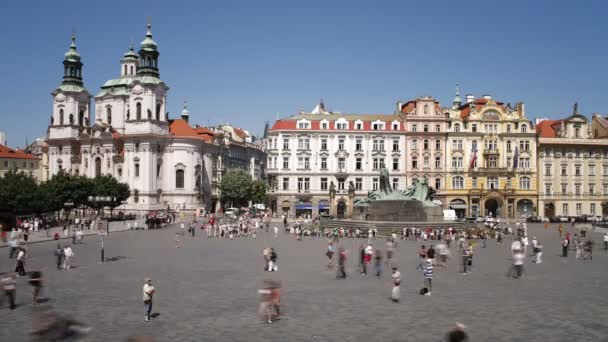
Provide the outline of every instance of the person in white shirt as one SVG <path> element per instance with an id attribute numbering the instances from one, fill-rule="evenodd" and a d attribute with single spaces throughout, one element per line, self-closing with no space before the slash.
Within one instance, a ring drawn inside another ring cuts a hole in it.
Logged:
<path id="1" fill-rule="evenodd" d="M 64 249 L 63 268 L 63 269 L 67 271 L 68 270 L 71 268 L 71 260 L 74 255 L 74 253 L 70 245 L 67 245 Z"/>
<path id="2" fill-rule="evenodd" d="M 393 285 L 392 289 L 391 298 L 393 302 L 398 303 L 400 299 L 400 288 L 401 276 L 400 272 L 396 266 L 392 267 L 393 272 L 391 277 Z"/>
<path id="3" fill-rule="evenodd" d="M 513 256 L 513 263 L 514 273 L 513 277 L 517 279 L 520 278 L 523 272 L 523 267 L 525 255 L 522 251 L 518 250 Z"/>
<path id="4" fill-rule="evenodd" d="M 24 248 L 20 248 L 18 249 L 17 258 L 17 265 L 15 271 L 16 273 L 17 271 L 19 276 L 23 276 L 26 275 L 25 268 L 24 268 L 26 256 L 25 250 Z"/>
<path id="5" fill-rule="evenodd" d="M 608 250 L 608 232 L 604 234 L 603 239 L 604 250 Z"/>
<path id="6" fill-rule="evenodd" d="M 154 286 L 152 286 L 152 282 L 150 278 L 146 278 L 145 280 L 145 284 L 143 286 L 143 291 L 144 313 L 144 321 L 149 323 L 151 314 L 152 309 L 153 297 L 156 291 Z"/>

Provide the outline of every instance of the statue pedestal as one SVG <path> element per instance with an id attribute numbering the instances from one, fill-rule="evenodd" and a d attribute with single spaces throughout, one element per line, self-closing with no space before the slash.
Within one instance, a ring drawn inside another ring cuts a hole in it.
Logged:
<path id="1" fill-rule="evenodd" d="M 337 213 L 335 199 L 335 195 L 330 193 L 330 213 L 329 211 L 330 216 L 335 217 L 336 217 Z"/>
<path id="2" fill-rule="evenodd" d="M 443 222 L 443 212 L 441 206 L 425 207 L 422 201 L 412 200 L 375 200 L 368 205 L 366 220 L 373 221 L 413 222 Z"/>

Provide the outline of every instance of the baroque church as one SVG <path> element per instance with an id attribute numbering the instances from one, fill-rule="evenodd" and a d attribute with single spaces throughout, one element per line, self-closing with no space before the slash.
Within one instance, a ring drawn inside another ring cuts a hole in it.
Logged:
<path id="1" fill-rule="evenodd" d="M 118 208 L 133 211 L 171 209 L 202 210 L 212 213 L 221 207 L 219 188 L 222 175 L 227 169 L 236 168 L 244 169 L 256 180 L 263 176 L 263 165 L 266 159 L 262 146 L 249 132 L 226 124 L 213 127 L 191 126 L 189 122 L 190 112 L 185 104 L 180 118 L 170 119 L 166 110 L 168 87 L 160 77 L 158 48 L 148 23 L 147 32 L 137 53 L 132 45 L 120 61 L 120 77 L 106 82 L 94 98 L 95 112 L 95 122 L 91 121 L 91 95 L 83 83 L 83 65 L 74 35 L 63 62 L 64 70 L 62 83 L 53 92 L 53 110 L 47 134 L 49 173 L 51 177 L 62 170 L 72 174 L 90 177 L 109 174 L 130 186 L 132 196 Z"/>

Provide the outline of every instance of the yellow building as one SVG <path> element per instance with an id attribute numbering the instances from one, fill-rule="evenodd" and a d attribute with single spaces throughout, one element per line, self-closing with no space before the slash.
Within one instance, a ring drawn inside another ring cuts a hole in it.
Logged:
<path id="1" fill-rule="evenodd" d="M 446 160 L 447 174 L 445 207 L 455 209 L 458 216 L 491 216 L 506 219 L 518 219 L 537 214 L 537 193 L 536 136 L 532 123 L 526 118 L 523 103 L 517 104 L 515 108 L 493 99 L 487 95 L 477 99 L 468 94 L 464 105 L 457 94 L 452 108 L 444 110 L 449 118 Z"/>

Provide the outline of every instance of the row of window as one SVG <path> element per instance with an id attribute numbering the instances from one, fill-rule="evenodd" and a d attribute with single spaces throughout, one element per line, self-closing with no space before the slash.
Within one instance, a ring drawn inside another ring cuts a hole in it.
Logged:
<path id="1" fill-rule="evenodd" d="M 349 121 L 342 119 L 337 119 L 334 124 L 334 129 L 339 130 L 345 130 L 349 129 Z M 311 122 L 307 120 L 302 120 L 297 122 L 297 129 L 311 129 Z M 386 123 L 381 121 L 377 121 L 371 123 L 372 130 L 385 130 Z M 364 130 L 364 123 L 359 120 L 354 122 L 354 130 Z M 320 123 L 320 129 L 330 129 L 330 123 L 326 120 L 322 120 Z M 391 122 L 391 130 L 400 130 L 400 122 Z"/>
<path id="2" fill-rule="evenodd" d="M 297 191 L 308 191 L 312 190 L 310 177 L 297 177 Z M 330 182 L 327 177 L 321 177 L 319 181 L 319 186 L 315 190 L 325 191 L 329 190 Z M 336 190 L 348 190 L 348 183 L 346 178 L 337 178 Z M 360 191 L 365 190 L 363 184 L 363 178 L 358 177 L 355 178 L 353 183 L 356 191 Z M 288 177 L 282 177 L 282 190 L 287 191 L 289 190 L 290 178 Z M 375 191 L 379 189 L 379 178 L 375 176 L 372 180 L 372 186 L 371 190 Z M 399 178 L 391 178 L 391 185 L 394 190 L 398 190 L 400 185 Z M 435 184 L 436 189 L 441 188 L 441 179 L 437 177 Z M 412 182 L 413 185 L 415 183 L 415 179 Z"/>
<path id="3" fill-rule="evenodd" d="M 577 217 L 587 213 L 583 212 L 583 204 L 581 203 L 576 203 L 575 205 L 576 213 Z M 589 210 L 588 214 L 592 215 L 596 215 L 597 214 L 596 209 L 597 211 L 596 203 L 589 203 Z M 569 207 L 568 203 L 563 203 L 562 206 L 562 215 L 565 216 L 569 216 Z"/>
<path id="4" fill-rule="evenodd" d="M 496 168 L 501 167 L 499 161 L 499 156 L 488 156 L 485 158 L 480 157 L 473 159 L 471 159 L 471 163 L 466 167 L 473 168 L 478 168 L 479 160 L 483 160 L 483 164 L 485 168 Z M 517 159 L 517 165 L 514 165 L 512 157 L 507 157 L 506 160 L 505 167 L 521 168 L 522 169 L 529 169 L 531 164 L 531 159 L 528 157 L 522 157 Z M 463 157 L 451 157 L 451 164 L 452 168 L 457 169 L 461 169 L 465 167 Z"/>
<path id="5" fill-rule="evenodd" d="M 582 164 L 574 164 L 574 176 L 582 176 Z M 596 176 L 595 168 L 595 164 L 588 164 L 588 176 Z M 553 168 L 551 164 L 545 164 L 545 169 L 544 176 L 551 176 Z M 568 176 L 568 164 L 561 164 L 561 169 L 560 176 Z M 608 165 L 602 165 L 602 176 L 608 176 Z"/>
<path id="6" fill-rule="evenodd" d="M 310 138 L 298 138 L 297 143 L 297 150 L 310 150 Z M 385 151 L 385 139 L 374 139 L 372 143 L 372 149 L 375 151 Z M 355 151 L 363 151 L 363 139 L 355 139 Z M 324 138 L 320 142 L 320 151 L 328 151 L 328 139 Z M 289 137 L 283 137 L 282 144 L 283 150 L 290 150 Z M 399 151 L 400 149 L 399 139 L 392 139 L 392 151 Z M 339 138 L 337 148 L 339 150 L 345 150 L 345 138 Z M 268 149 L 276 149 L 276 143 L 278 139 L 271 139 L 268 140 Z M 436 148 L 441 149 L 441 144 L 438 139 L 436 142 Z"/>
<path id="7" fill-rule="evenodd" d="M 310 170 L 311 168 L 310 157 L 298 157 L 297 169 L 302 170 Z M 373 158 L 372 161 L 373 170 L 379 170 L 385 167 L 385 158 Z M 337 167 L 338 171 L 346 172 L 346 158 L 337 158 Z M 278 157 L 269 157 L 268 162 L 269 169 L 279 168 Z M 328 170 L 328 157 L 320 157 L 320 170 Z M 363 158 L 355 158 L 355 170 L 359 171 L 363 170 Z M 399 170 L 399 158 L 392 158 L 392 170 Z M 289 158 L 283 158 L 282 163 L 282 169 L 289 169 Z M 440 168 L 441 164 L 440 157 L 436 157 L 435 164 L 436 168 Z M 417 162 L 417 158 L 413 156 L 413 160 Z"/>
<path id="8" fill-rule="evenodd" d="M 583 185 L 578 183 L 574 184 L 574 195 L 579 196 L 583 195 Z M 547 183 L 545 186 L 545 195 L 553 195 L 553 184 Z M 588 184 L 588 190 L 587 195 L 596 195 L 595 184 Z M 561 195 L 568 195 L 568 184 L 564 183 L 561 186 Z M 602 193 L 607 194 L 608 192 L 608 184 L 602 184 Z"/>
<path id="9" fill-rule="evenodd" d="M 28 162 L 24 161 L 21 163 L 20 163 L 16 161 L 12 161 L 10 164 L 8 160 L 5 160 L 3 164 L 5 169 L 8 169 L 10 165 L 13 169 L 18 169 L 20 166 L 20 164 L 22 168 L 28 168 Z M 29 162 L 29 168 L 33 168 L 32 169 L 35 167 L 35 163 L 33 162 Z"/>
<path id="10" fill-rule="evenodd" d="M 484 124 L 483 127 L 485 133 L 491 133 L 495 134 L 500 133 L 498 128 L 498 124 Z M 453 131 L 458 132 L 465 131 L 458 122 L 453 125 Z M 519 133 L 528 133 L 528 125 L 522 124 L 519 129 Z M 475 133 L 478 132 L 478 124 L 471 124 L 471 132 Z M 512 127 L 509 123 L 506 126 L 506 133 L 512 133 Z"/>
<path id="11" fill-rule="evenodd" d="M 460 190 L 465 189 L 464 177 L 460 176 L 452 177 L 452 189 Z M 499 188 L 499 177 L 488 177 L 486 180 L 486 188 L 491 190 Z M 531 179 L 528 177 L 519 177 L 519 190 L 531 190 Z M 472 182 L 471 187 L 473 189 L 477 189 L 479 185 L 477 177 L 471 177 Z M 511 178 L 507 178 L 507 182 L 506 184 L 507 188 L 511 188 L 512 184 Z"/>
<path id="12" fill-rule="evenodd" d="M 484 140 L 484 150 L 489 151 L 498 151 L 498 140 Z M 460 150 L 460 151 L 464 150 L 464 140 L 460 139 L 452 140 L 452 149 L 456 151 Z M 530 151 L 530 141 L 519 141 L 519 151 L 524 152 Z M 511 153 L 513 146 L 513 142 L 507 139 L 506 144 L 506 151 Z M 473 140 L 471 146 L 472 146 L 471 151 L 478 151 L 478 145 L 477 140 Z M 412 147 L 413 149 L 417 148 L 417 144 L 416 140 L 412 140 Z M 427 142 L 427 140 L 424 141 Z"/>

